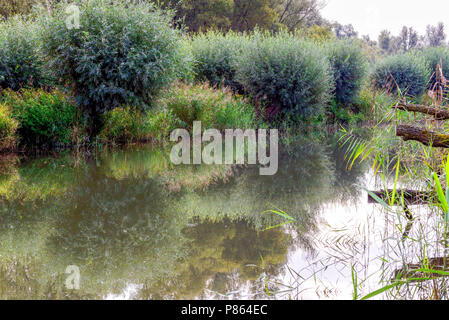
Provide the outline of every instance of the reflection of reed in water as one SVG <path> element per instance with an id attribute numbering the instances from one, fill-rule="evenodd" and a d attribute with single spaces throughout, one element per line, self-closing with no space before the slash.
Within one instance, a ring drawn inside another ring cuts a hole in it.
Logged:
<path id="1" fill-rule="evenodd" d="M 341 191 L 335 192 L 335 158 L 324 145 L 309 142 L 291 146 L 281 154 L 279 173 L 272 177 L 260 176 L 257 167 L 230 168 L 225 166 L 204 166 L 174 167 L 167 163 L 164 151 L 139 146 L 128 150 L 105 151 L 95 158 L 63 156 L 56 158 L 44 157 L 19 163 L 7 177 L 17 177 L 0 186 L 1 206 L 1 267 L 16 263 L 34 271 L 23 277 L 19 271 L 7 281 L 22 277 L 35 298 L 46 296 L 52 298 L 73 297 L 64 293 L 62 282 L 53 278 L 63 273 L 67 265 L 77 264 L 81 270 L 81 297 L 101 297 L 111 293 L 119 293 L 131 283 L 142 289 L 140 296 L 182 297 L 200 295 L 211 280 L 210 291 L 223 293 L 241 285 L 248 280 L 257 281 L 262 271 L 276 276 L 280 265 L 286 261 L 287 249 L 297 245 L 313 249 L 309 237 L 316 225 L 316 216 L 322 204 L 338 196 Z M 278 223 L 279 216 L 262 213 L 273 208 L 280 208 L 295 218 L 295 245 L 283 229 L 263 230 Z M 26 260 L 31 253 L 35 257 L 32 262 Z M 23 294 L 17 291 L 16 296 Z"/>

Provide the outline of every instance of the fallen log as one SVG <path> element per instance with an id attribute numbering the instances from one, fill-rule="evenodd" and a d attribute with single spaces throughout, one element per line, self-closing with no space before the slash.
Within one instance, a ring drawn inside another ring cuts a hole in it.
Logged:
<path id="1" fill-rule="evenodd" d="M 412 112 L 416 112 L 433 116 L 436 120 L 448 120 L 449 118 L 449 110 L 423 105 L 415 105 L 400 103 L 394 106 L 393 105 L 393 109 Z"/>
<path id="2" fill-rule="evenodd" d="M 449 148 L 449 135 L 445 134 L 438 133 L 420 128 L 407 125 L 398 125 L 396 128 L 396 136 L 401 137 L 405 141 L 417 141 L 427 146 L 445 148 Z"/>
<path id="3" fill-rule="evenodd" d="M 395 203 L 392 204 L 395 206 L 402 206 L 401 199 L 403 194 L 404 200 L 405 205 L 421 205 L 428 204 L 433 196 L 432 192 L 412 190 L 407 190 L 396 190 L 395 195 L 396 193 L 396 198 Z M 382 200 L 388 203 L 392 197 L 393 190 L 382 190 L 380 191 L 370 191 L 375 195 Z M 368 204 L 379 204 L 374 197 L 373 198 L 369 192 L 368 197 Z"/>

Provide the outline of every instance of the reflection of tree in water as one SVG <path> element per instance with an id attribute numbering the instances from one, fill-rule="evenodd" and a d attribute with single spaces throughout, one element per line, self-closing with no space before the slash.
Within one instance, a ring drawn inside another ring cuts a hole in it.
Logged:
<path id="1" fill-rule="evenodd" d="M 64 285 L 65 278 L 64 271 L 60 272 L 48 274 L 49 269 L 43 268 L 41 257 L 38 259 L 32 255 L 27 256 L 16 257 L 9 259 L 2 259 L 0 265 L 0 300 L 15 299 L 54 299 L 98 299 L 102 297 L 95 294 L 87 294 L 83 291 L 67 289 Z"/>
<path id="2" fill-rule="evenodd" d="M 349 202 L 347 201 L 355 202 L 363 190 L 358 186 L 362 185 L 362 180 L 364 177 L 364 173 L 367 172 L 368 166 L 368 162 L 364 162 L 356 161 L 350 169 L 350 163 L 346 154 L 347 148 L 340 145 L 336 138 L 329 140 L 331 146 L 331 155 L 333 163 L 335 163 L 335 178 L 333 186 L 333 193 L 336 195 L 334 200 L 342 202 Z"/>
<path id="3" fill-rule="evenodd" d="M 98 170 L 102 172 L 107 176 L 119 179 L 134 177 L 139 178 L 147 177 L 157 180 L 164 189 L 173 192 L 179 192 L 183 190 L 202 190 L 207 188 L 218 181 L 227 181 L 234 173 L 232 165 L 181 165 L 175 166 L 169 161 L 170 149 L 155 149 L 148 146 L 136 146 L 131 148 L 126 148 L 122 150 L 106 150 L 100 154 L 97 161 L 100 163 Z"/>
<path id="4" fill-rule="evenodd" d="M 127 283 L 144 284 L 153 288 L 152 295 L 187 295 L 201 292 L 207 279 L 218 272 L 232 272 L 236 269 L 240 270 L 244 282 L 257 276 L 254 271 L 239 267 L 249 263 L 256 264 L 262 256 L 268 264 L 285 262 L 287 248 L 286 235 L 280 230 L 268 232 L 257 232 L 245 222 L 235 223 L 212 223 L 200 224 L 194 228 L 184 228 L 187 224 L 187 217 L 172 209 L 171 203 L 177 200 L 174 196 L 170 197 L 153 179 L 111 179 L 100 173 L 96 177 L 92 172 L 84 184 L 75 190 L 68 209 L 56 221 L 56 235 L 51 237 L 48 244 L 54 259 L 60 265 L 76 264 L 80 266 L 86 288 L 89 293 L 104 287 L 104 292 L 121 292 Z M 188 284 L 183 293 L 181 285 L 170 287 L 170 283 Z M 159 283 L 160 287 L 155 291 L 155 284 Z"/>
<path id="5" fill-rule="evenodd" d="M 139 294 L 139 298 L 147 299 L 154 298 L 192 299 L 202 294 L 206 288 L 223 294 L 238 289 L 249 281 L 255 281 L 263 271 L 269 273 L 271 277 L 278 275 L 282 266 L 286 261 L 286 257 L 291 238 L 280 229 L 258 232 L 244 221 L 236 222 L 225 221 L 220 223 L 207 222 L 190 227 L 185 228 L 183 232 L 189 242 L 185 250 L 189 253 L 177 267 L 176 274 L 170 281 L 153 283 L 146 282 Z M 267 267 L 262 271 L 262 260 Z"/>
<path id="6" fill-rule="evenodd" d="M 27 218 L 14 225 L 15 229 L 27 231 L 38 227 L 40 218 L 45 218 L 45 212 L 51 213 L 43 225 L 52 225 L 52 231 L 39 235 L 38 246 L 28 251 L 20 261 L 16 258 L 9 262 L 14 265 L 13 284 L 10 280 L 2 282 L 6 297 L 60 298 L 71 297 L 100 297 L 112 292 L 120 293 L 128 283 L 146 284 L 140 295 L 148 297 L 194 297 L 202 292 L 207 280 L 215 277 L 215 284 L 219 283 L 215 274 L 223 272 L 223 281 L 238 272 L 239 283 L 255 279 L 261 272 L 257 269 L 244 266 L 248 264 L 259 265 L 261 255 L 274 276 L 278 273 L 276 266 L 285 261 L 289 238 L 281 229 L 264 232 L 257 232 L 245 222 L 204 223 L 189 227 L 185 219 L 170 210 L 169 202 L 173 201 L 151 180 L 123 179 L 119 181 L 102 176 L 91 176 L 74 191 L 72 195 L 46 203 L 35 201 L 41 209 L 34 215 L 31 207 L 21 205 L 15 209 Z M 66 266 L 73 264 L 80 266 L 82 276 L 81 291 L 68 292 L 64 288 L 64 271 Z M 25 247 L 35 239 L 26 236 L 26 231 L 20 240 L 20 245 Z M 10 265 L 2 260 L 5 270 L 11 270 Z M 23 290 L 19 290 L 15 287 L 18 282 L 22 282 Z M 12 243 L 18 243 L 20 239 L 13 239 Z M 146 293 L 145 288 L 152 288 Z M 224 283 L 221 290 L 227 287 Z M 10 233 L 15 237 L 18 233 Z"/>
<path id="7" fill-rule="evenodd" d="M 325 146 L 316 144 L 301 144 L 290 148 L 287 152 L 280 153 L 278 174 L 271 176 L 260 176 L 257 166 L 248 168 L 237 175 L 229 183 L 220 183 L 203 192 L 194 192 L 188 193 L 181 198 L 178 204 L 181 210 L 191 216 L 202 219 L 219 221 L 225 217 L 234 220 L 247 220 L 259 231 L 286 221 L 276 214 L 265 212 L 271 209 L 280 209 L 295 218 L 295 224 L 298 235 L 298 242 L 302 247 L 313 249 L 308 237 L 315 229 L 317 215 L 323 203 L 336 197 L 332 189 L 335 175 L 334 165 L 326 150 Z"/>
<path id="8" fill-rule="evenodd" d="M 64 210 L 64 206 L 58 198 L 47 196 L 45 200 L 39 198 L 31 200 L 27 199 L 10 199 L 0 198 L 0 299 L 40 299 L 95 298 L 97 295 L 87 295 L 81 292 L 67 291 L 63 285 L 65 266 L 61 267 L 55 266 L 53 260 L 48 254 L 46 246 L 47 239 L 54 231 L 54 218 Z"/>
<path id="9" fill-rule="evenodd" d="M 181 230 L 185 222 L 185 217 L 169 210 L 169 199 L 164 191 L 152 179 L 125 179 L 117 180 L 92 172 L 80 186 L 74 190 L 66 211 L 56 219 L 56 234 L 50 238 L 47 244 L 59 265 L 79 264 L 85 280 L 83 285 L 94 291 L 104 288 L 105 292 L 121 292 L 127 283 L 138 283 L 145 278 L 156 280 L 170 275 L 175 264 L 184 254 Z"/>
<path id="10" fill-rule="evenodd" d="M 219 293 L 225 293 L 257 279 L 263 271 L 272 276 L 278 276 L 293 240 L 280 228 L 263 232 L 266 227 L 285 222 L 281 217 L 263 211 L 279 208 L 295 218 L 296 243 L 311 249 L 310 237 L 315 229 L 317 215 L 323 203 L 338 198 L 343 189 L 336 189 L 335 155 L 329 154 L 325 145 L 309 144 L 293 146 L 279 157 L 279 173 L 274 176 L 260 176 L 258 168 L 252 167 L 234 170 L 234 177 L 214 167 L 202 166 L 195 168 L 171 168 L 157 150 L 155 155 L 148 148 L 131 153 L 119 151 L 97 161 L 94 167 L 81 163 L 74 166 L 72 160 L 41 159 L 12 171 L 11 175 L 19 175 L 17 182 L 6 179 L 8 184 L 2 185 L 0 240 L 2 244 L 2 258 L 0 269 L 14 276 L 0 283 L 0 294 L 11 297 L 31 297 L 69 298 L 76 294 L 80 297 L 100 297 L 110 293 L 119 293 L 130 283 L 142 286 L 138 298 L 192 298 L 204 294 L 205 287 Z M 81 270 L 81 291 L 67 293 L 63 286 L 65 266 L 77 264 Z M 12 284 L 10 280 L 22 283 L 16 292 L 11 293 Z M 193 221 L 197 222 L 195 226 L 188 225 Z"/>

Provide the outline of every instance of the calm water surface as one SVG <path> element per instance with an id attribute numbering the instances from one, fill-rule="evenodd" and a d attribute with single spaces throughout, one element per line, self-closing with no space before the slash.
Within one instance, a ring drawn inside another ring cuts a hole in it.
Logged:
<path id="1" fill-rule="evenodd" d="M 331 139 L 322 143 L 299 142 L 284 150 L 280 156 L 278 173 L 274 176 L 260 176 L 258 167 L 216 166 L 172 166 L 168 160 L 169 150 L 140 146 L 117 150 L 104 150 L 95 154 L 69 152 L 53 156 L 28 157 L 4 156 L 0 162 L 0 298 L 7 299 L 287 299 L 351 299 L 353 295 L 353 269 L 364 282 L 360 287 L 361 292 L 375 290 L 390 269 L 380 257 L 397 257 L 400 264 L 400 254 L 390 251 L 389 241 L 397 242 L 400 237 L 394 215 L 391 219 L 376 206 L 367 204 L 367 194 L 362 187 L 374 188 L 376 183 L 368 163 L 347 170 L 343 150 Z M 80 288 L 73 290 L 66 288 L 66 268 L 72 264 L 80 268 Z M 288 222 L 284 218 L 268 210 L 284 210 L 295 222 L 274 228 L 270 227 Z"/>

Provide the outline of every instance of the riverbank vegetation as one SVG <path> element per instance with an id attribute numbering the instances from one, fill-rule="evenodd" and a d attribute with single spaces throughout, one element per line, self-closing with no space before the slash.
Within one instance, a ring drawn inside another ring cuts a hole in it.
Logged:
<path id="1" fill-rule="evenodd" d="M 287 243 L 291 235 L 275 228 L 267 235 L 261 231 L 285 223 L 281 216 L 264 215 L 271 207 L 281 208 L 295 219 L 300 245 L 312 250 L 309 231 L 315 231 L 317 215 L 323 205 L 336 200 L 356 203 L 361 190 L 355 185 L 367 171 L 375 177 L 377 190 L 367 190 L 371 201 L 383 208 L 394 234 L 385 241 L 381 289 L 361 296 L 367 267 L 354 257 L 351 266 L 354 283 L 354 298 L 370 298 L 383 293 L 409 298 L 439 299 L 448 297 L 445 277 L 449 275 L 446 261 L 449 193 L 448 126 L 447 96 L 448 92 L 449 52 L 441 25 L 429 26 L 427 35 L 421 39 L 412 28 L 405 28 L 398 37 L 382 31 L 378 43 L 357 34 L 352 27 L 326 22 L 320 17 L 318 1 L 217 1 L 214 7 L 208 1 L 160 2 L 160 8 L 151 1 L 103 0 L 74 0 L 80 11 L 79 26 L 67 25 L 69 1 L 14 0 L 0 3 L 0 130 L 0 193 L 6 238 L 11 238 L 1 253 L 14 261 L 16 246 L 26 251 L 23 256 L 34 255 L 36 247 L 64 267 L 71 252 L 81 252 L 78 258 L 82 266 L 92 265 L 89 293 L 94 295 L 97 278 L 105 264 L 111 278 L 102 295 L 109 293 L 114 279 L 145 280 L 149 287 L 158 285 L 169 272 L 179 277 L 204 265 L 204 280 L 212 274 L 257 264 L 262 252 L 263 260 L 279 263 L 285 260 Z M 174 128 L 192 129 L 193 121 L 202 121 L 202 129 L 253 128 L 279 128 L 281 135 L 280 172 L 272 177 L 260 177 L 252 166 L 173 166 L 166 145 Z M 196 243 L 180 270 L 172 270 L 182 258 L 189 238 L 205 243 L 221 243 L 224 251 L 209 253 Z M 243 229 L 259 242 L 241 266 L 235 256 L 245 256 L 246 245 L 240 251 L 233 248 Z M 26 161 L 14 152 L 33 150 L 57 150 L 57 156 Z M 427 215 L 418 216 L 411 198 L 423 205 Z M 28 244 L 30 226 L 39 241 Z M 66 149 L 84 147 L 89 151 L 68 153 Z M 121 144 L 136 144 L 128 149 L 109 148 Z M 254 279 L 259 274 L 247 270 L 246 279 Z M 178 297 L 197 297 L 199 289 Z M 156 269 L 162 271 L 153 278 L 145 278 Z M 28 237 L 15 233 L 20 227 Z M 156 247 L 154 257 L 145 256 Z M 403 256 L 387 255 L 399 250 Z M 334 149 L 337 139 L 342 147 Z M 369 164 L 370 170 L 357 164 Z M 336 258 L 347 257 L 347 251 Z"/>
<path id="2" fill-rule="evenodd" d="M 123 1 L 84 0 L 76 2 L 80 10 L 80 28 L 67 28 L 66 1 L 55 2 L 50 8 L 35 7 L 29 15 L 19 16 L 9 15 L 0 25 L 0 55 L 1 59 L 0 74 L 1 98 L 5 117 L 18 125 L 6 127 L 2 135 L 7 137 L 1 149 L 66 147 L 104 143 L 126 143 L 142 141 L 161 141 L 177 126 L 187 128 L 194 119 L 207 122 L 206 127 L 228 128 L 270 126 L 302 134 L 311 126 L 316 129 L 324 124 L 353 123 L 369 120 L 372 115 L 370 106 L 377 102 L 364 93 L 371 90 L 383 90 L 390 74 L 397 78 L 399 88 L 407 87 L 412 95 L 421 95 L 424 79 L 431 72 L 424 54 L 418 53 L 373 61 L 371 54 L 362 40 L 338 37 L 326 34 L 317 26 L 304 32 L 281 27 L 274 30 L 256 27 L 249 30 L 224 32 L 211 30 L 186 33 L 185 27 L 172 23 L 176 13 L 156 7 L 149 2 L 127 3 Z M 434 64 L 437 53 L 428 51 L 427 55 Z M 419 88 L 409 88 L 410 82 L 419 79 Z M 37 101 L 28 101 L 33 94 Z M 66 102 L 61 101 L 64 94 Z"/>

